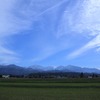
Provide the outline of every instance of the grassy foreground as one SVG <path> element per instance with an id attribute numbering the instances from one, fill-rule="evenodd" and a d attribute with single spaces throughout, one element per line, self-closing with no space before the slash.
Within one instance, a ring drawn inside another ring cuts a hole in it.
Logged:
<path id="1" fill-rule="evenodd" d="M 0 79 L 0 100 L 100 100 L 100 79 L 81 79 L 77 78 L 79 79 Z"/>

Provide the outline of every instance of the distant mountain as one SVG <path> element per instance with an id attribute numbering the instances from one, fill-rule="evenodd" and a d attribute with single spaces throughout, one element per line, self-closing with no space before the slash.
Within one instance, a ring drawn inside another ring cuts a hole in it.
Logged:
<path id="1" fill-rule="evenodd" d="M 14 65 L 15 64 L 10 64 L 12 65 L 5 65 L 7 66 L 1 65 L 0 66 L 0 74 L 4 74 L 17 75 L 26 75 L 27 74 L 40 72 L 40 70 L 30 68 L 26 68 Z"/>
<path id="2" fill-rule="evenodd" d="M 51 66 L 47 67 L 43 67 L 39 65 L 35 65 L 27 67 L 28 68 L 18 66 L 13 64 L 9 64 L 11 65 L 0 65 L 0 74 L 4 74 L 17 75 L 26 75 L 32 73 L 39 73 L 44 72 L 42 73 L 47 72 L 77 72 L 82 73 L 80 72 L 87 73 L 96 73 L 100 74 L 100 70 L 95 68 L 85 68 L 71 65 L 65 66 L 61 66 L 55 67 Z"/>
<path id="3" fill-rule="evenodd" d="M 65 66 L 61 66 L 55 67 L 51 66 L 47 67 L 43 67 L 38 65 L 34 65 L 29 68 L 36 69 L 44 71 L 53 71 L 57 70 L 55 71 L 68 72 L 78 72 L 91 73 L 100 73 L 100 70 L 95 68 L 85 68 L 71 65 Z"/>

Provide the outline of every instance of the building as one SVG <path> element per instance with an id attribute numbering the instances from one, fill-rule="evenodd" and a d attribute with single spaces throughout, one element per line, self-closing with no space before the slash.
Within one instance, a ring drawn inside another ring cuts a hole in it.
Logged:
<path id="1" fill-rule="evenodd" d="M 9 78 L 11 76 L 9 75 L 2 75 L 2 78 Z"/>

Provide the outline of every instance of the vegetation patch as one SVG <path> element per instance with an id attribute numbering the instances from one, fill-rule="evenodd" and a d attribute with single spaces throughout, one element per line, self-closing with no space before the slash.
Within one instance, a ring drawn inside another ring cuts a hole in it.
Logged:
<path id="1" fill-rule="evenodd" d="M 93 79 L 89 79 L 82 78 L 78 79 L 0 79 L 0 100 L 100 100 L 100 80 L 99 78 Z"/>

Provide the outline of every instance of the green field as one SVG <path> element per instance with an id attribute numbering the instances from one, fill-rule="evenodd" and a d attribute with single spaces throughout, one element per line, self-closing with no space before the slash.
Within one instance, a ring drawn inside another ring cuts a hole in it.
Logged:
<path id="1" fill-rule="evenodd" d="M 76 78 L 72 78 L 68 79 L 0 79 L 0 100 L 100 100 L 100 79 L 98 78 L 88 79 L 80 78 L 74 79 Z"/>

